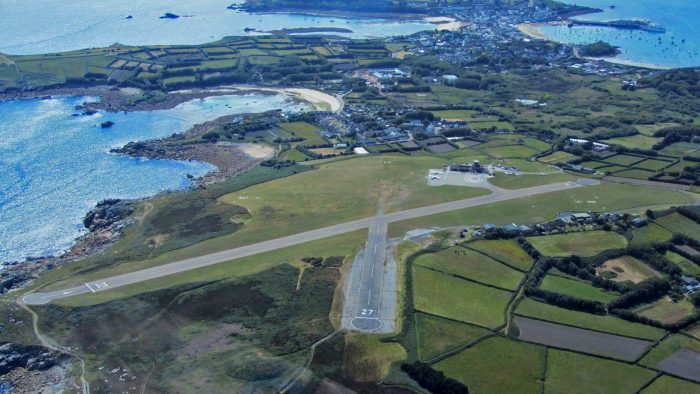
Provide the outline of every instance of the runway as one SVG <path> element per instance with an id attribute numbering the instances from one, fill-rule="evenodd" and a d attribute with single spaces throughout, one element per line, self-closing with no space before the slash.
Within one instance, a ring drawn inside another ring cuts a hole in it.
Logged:
<path id="1" fill-rule="evenodd" d="M 581 186 L 571 181 L 515 190 L 492 188 L 492 193 L 488 195 L 385 214 L 347 222 L 258 243 L 179 261 L 86 283 L 67 289 L 46 293 L 32 293 L 24 296 L 23 301 L 29 305 L 45 304 L 54 300 L 82 294 L 94 293 L 188 271 L 292 246 L 368 228 L 370 229 L 368 242 L 369 252 L 373 254 L 371 261 L 384 261 L 383 257 L 386 250 L 386 238 L 386 226 L 391 223 L 456 210 L 559 191 L 572 189 Z M 374 292 L 377 288 L 375 281 L 382 278 L 381 272 L 378 279 L 373 277 L 379 275 L 375 266 L 362 274 L 363 285 L 366 281 L 363 297 L 367 311 L 379 309 L 379 305 L 373 303 L 372 298 L 378 298 Z"/>

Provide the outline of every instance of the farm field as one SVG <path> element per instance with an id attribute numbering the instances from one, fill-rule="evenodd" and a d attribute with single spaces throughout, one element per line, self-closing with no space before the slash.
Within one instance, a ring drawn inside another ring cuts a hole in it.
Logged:
<path id="1" fill-rule="evenodd" d="M 700 352 L 699 352 L 685 348 L 683 348 L 657 364 L 656 367 L 662 371 L 691 380 L 697 383 L 700 383 Z"/>
<path id="2" fill-rule="evenodd" d="M 700 324 L 696 324 L 686 329 L 685 332 L 696 339 L 700 340 Z"/>
<path id="3" fill-rule="evenodd" d="M 452 120 L 471 121 L 474 119 L 474 115 L 478 114 L 478 111 L 472 110 L 441 110 L 439 111 L 431 111 L 434 115 L 446 120 Z"/>
<path id="4" fill-rule="evenodd" d="M 560 350 L 550 349 L 547 356 L 547 371 L 545 379 L 545 393 L 579 393 L 584 394 L 595 393 L 602 394 L 607 393 L 614 394 L 635 393 L 654 378 L 655 372 L 646 369 L 620 362 L 598 358 Z"/>
<path id="5" fill-rule="evenodd" d="M 644 169 L 652 171 L 657 171 L 670 166 L 674 163 L 671 161 L 665 161 L 653 159 L 648 159 L 634 165 L 637 168 Z"/>
<path id="6" fill-rule="evenodd" d="M 621 171 L 617 171 L 613 173 L 613 175 L 623 177 L 643 180 L 647 180 L 654 175 L 654 172 L 645 170 L 638 169 L 629 169 Z"/>
<path id="7" fill-rule="evenodd" d="M 488 287 L 417 266 L 413 266 L 412 282 L 414 306 L 417 310 L 459 321 L 475 324 L 483 327 L 494 328 L 504 323 L 504 311 L 512 295 L 510 292 Z"/>
<path id="8" fill-rule="evenodd" d="M 578 156 L 572 154 L 564 151 L 557 151 L 550 154 L 546 156 L 542 157 L 541 156 L 538 160 L 545 163 L 549 164 L 564 163 L 574 160 L 578 158 Z"/>
<path id="9" fill-rule="evenodd" d="M 595 268 L 599 276 L 612 278 L 610 279 L 619 282 L 629 281 L 633 283 L 638 283 L 646 279 L 653 277 L 659 277 L 662 275 L 643 262 L 631 256 L 623 256 L 618 258 L 609 260 L 599 267 Z"/>
<path id="10" fill-rule="evenodd" d="M 607 303 L 620 296 L 619 294 L 607 291 L 593 286 L 589 283 L 574 279 L 565 278 L 553 275 L 546 275 L 540 286 L 541 289 L 567 295 L 583 299 Z"/>
<path id="11" fill-rule="evenodd" d="M 561 308 L 539 302 L 529 299 L 525 299 L 519 305 L 515 312 L 518 315 L 569 325 L 592 330 L 642 339 L 655 340 L 659 339 L 665 335 L 665 331 L 657 328 L 636 323 L 632 323 L 609 315 L 595 315 Z"/>
<path id="12" fill-rule="evenodd" d="M 454 356 L 438 362 L 433 367 L 448 376 L 466 384 L 470 390 L 479 393 L 540 393 L 540 381 L 544 359 L 544 347 L 515 341 L 510 339 L 496 337 L 486 339 Z"/>
<path id="13" fill-rule="evenodd" d="M 519 331 L 519 338 L 526 341 L 554 347 L 627 361 L 634 361 L 644 354 L 648 347 L 652 345 L 651 341 L 630 338 L 572 327 L 518 316 L 514 319 Z"/>
<path id="14" fill-rule="evenodd" d="M 700 267 L 696 264 L 682 256 L 676 253 L 669 251 L 667 251 L 664 255 L 667 259 L 679 266 L 683 271 L 685 273 L 689 275 L 700 275 Z"/>
<path id="15" fill-rule="evenodd" d="M 626 247 L 627 243 L 626 239 L 617 233 L 601 231 L 586 231 L 563 234 L 558 234 L 542 236 L 528 237 L 528 241 L 541 253 L 546 256 L 559 257 L 574 255 L 578 255 L 583 257 L 594 256 L 606 250 L 615 249 L 621 249 Z"/>
<path id="16" fill-rule="evenodd" d="M 627 208 L 644 207 L 652 205 L 679 205 L 692 203 L 695 199 L 691 195 L 678 191 L 666 189 L 655 189 L 653 193 L 649 193 L 648 188 L 632 185 L 603 182 L 597 186 L 588 186 L 561 192 L 557 192 L 530 198 L 524 198 L 476 208 L 471 208 L 394 223 L 389 228 L 389 233 L 391 237 L 402 236 L 407 231 L 417 228 L 428 228 L 434 226 L 446 227 L 450 226 L 481 225 L 485 223 L 492 223 L 498 225 L 505 225 L 513 223 L 536 223 L 554 219 L 560 212 L 569 211 L 613 211 Z"/>
<path id="17" fill-rule="evenodd" d="M 651 385 L 644 389 L 641 393 L 644 394 L 662 394 L 675 393 L 698 394 L 700 393 L 700 385 L 684 380 L 665 375 L 655 380 Z"/>
<path id="18" fill-rule="evenodd" d="M 287 123 L 282 123 L 278 126 L 283 130 L 288 132 L 294 136 L 304 138 L 303 145 L 310 145 L 325 144 L 328 142 L 316 133 L 320 130 L 316 126 L 306 122 L 289 122 Z"/>
<path id="19" fill-rule="evenodd" d="M 640 361 L 640 364 L 648 367 L 655 368 L 658 364 L 672 355 L 682 349 L 688 349 L 696 352 L 700 352 L 700 341 L 681 334 L 672 334 L 662 341 Z"/>
<path id="20" fill-rule="evenodd" d="M 653 146 L 661 140 L 661 138 L 650 137 L 640 134 L 638 135 L 630 136 L 604 140 L 602 142 L 610 144 L 617 144 L 625 147 L 631 149 L 652 149 Z"/>
<path id="21" fill-rule="evenodd" d="M 672 214 L 656 219 L 656 222 L 670 231 L 679 233 L 700 241 L 700 224 L 676 212 L 672 213 Z"/>
<path id="22" fill-rule="evenodd" d="M 643 157 L 635 156 L 620 154 L 617 155 L 611 156 L 604 159 L 603 161 L 610 163 L 619 165 L 624 166 L 630 166 L 645 159 Z"/>
<path id="23" fill-rule="evenodd" d="M 499 146 L 487 148 L 479 149 L 493 158 L 499 159 L 510 158 L 527 158 L 539 152 L 539 151 L 531 148 L 524 145 L 509 145 L 505 146 Z"/>
<path id="24" fill-rule="evenodd" d="M 527 270 L 533 264 L 533 259 L 513 240 L 480 240 L 463 245 L 469 248 L 479 251 L 496 259 L 521 270 Z"/>
<path id="25" fill-rule="evenodd" d="M 414 262 L 415 265 L 433 269 L 441 272 L 475 280 L 476 281 L 508 290 L 515 290 L 523 277 L 523 274 L 488 257 L 480 253 L 459 246 L 455 246 L 435 253 L 428 253 L 420 255 Z"/>
<path id="26" fill-rule="evenodd" d="M 639 315 L 667 324 L 671 324 L 691 315 L 695 309 L 693 305 L 688 300 L 683 300 L 673 303 L 664 297 L 653 304 L 645 305 L 639 307 L 634 311 Z"/>
<path id="27" fill-rule="evenodd" d="M 631 246 L 639 246 L 667 242 L 673 237 L 673 233 L 655 223 L 650 223 L 644 227 L 633 229 L 633 237 L 631 241 Z"/>
<path id="28" fill-rule="evenodd" d="M 427 361 L 448 351 L 455 349 L 490 333 L 489 331 L 483 328 L 466 324 L 421 313 L 415 313 L 415 325 L 418 356 L 420 360 Z"/>

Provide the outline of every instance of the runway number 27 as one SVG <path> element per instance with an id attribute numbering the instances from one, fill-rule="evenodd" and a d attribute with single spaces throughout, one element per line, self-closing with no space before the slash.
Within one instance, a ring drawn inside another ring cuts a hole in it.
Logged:
<path id="1" fill-rule="evenodd" d="M 372 315 L 372 313 L 375 311 L 371 309 L 362 309 L 362 314 L 363 316 Z"/>

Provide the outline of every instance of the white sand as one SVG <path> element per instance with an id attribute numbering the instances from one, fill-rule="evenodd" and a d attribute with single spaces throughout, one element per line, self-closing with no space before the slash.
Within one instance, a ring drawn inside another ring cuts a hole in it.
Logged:
<path id="1" fill-rule="evenodd" d="M 245 143 L 235 144 L 235 146 L 241 150 L 246 154 L 251 157 L 257 159 L 263 159 L 271 157 L 275 155 L 275 149 L 269 146 L 260 144 Z"/>
<path id="2" fill-rule="evenodd" d="M 459 21 L 455 18 L 443 16 L 436 16 L 434 17 L 428 17 L 422 18 L 426 21 L 432 24 L 436 24 L 436 29 L 440 31 L 457 31 L 463 27 L 467 25 L 467 23 Z"/>

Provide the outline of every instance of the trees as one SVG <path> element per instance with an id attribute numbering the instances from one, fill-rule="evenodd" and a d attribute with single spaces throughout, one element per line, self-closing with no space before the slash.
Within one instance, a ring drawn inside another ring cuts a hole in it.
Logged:
<path id="1" fill-rule="evenodd" d="M 450 394 L 468 394 L 468 387 L 454 379 L 445 376 L 443 372 L 435 370 L 428 364 L 420 362 L 415 362 L 411 364 L 405 363 L 401 365 L 401 369 L 405 372 L 422 387 L 433 393 Z"/>

